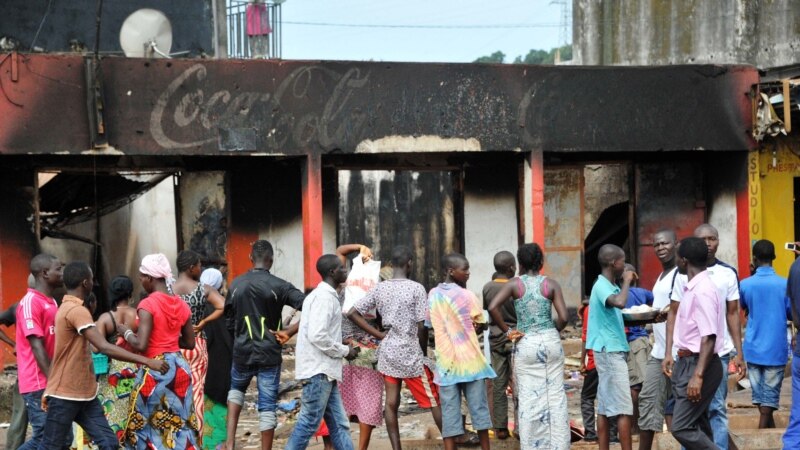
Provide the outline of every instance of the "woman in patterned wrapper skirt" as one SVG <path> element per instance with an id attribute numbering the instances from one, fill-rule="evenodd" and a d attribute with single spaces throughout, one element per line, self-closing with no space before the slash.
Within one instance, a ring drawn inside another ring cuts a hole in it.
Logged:
<path id="1" fill-rule="evenodd" d="M 179 271 L 178 278 L 172 288 L 173 293 L 181 297 L 191 309 L 191 318 L 195 334 L 195 348 L 191 350 L 180 350 L 183 356 L 189 364 L 191 373 L 194 406 L 200 432 L 198 444 L 202 446 L 202 438 L 204 427 L 205 383 L 208 372 L 209 357 L 207 345 L 207 336 L 204 330 L 206 325 L 222 317 L 225 300 L 215 287 L 200 282 L 200 277 L 203 272 L 200 254 L 186 249 L 178 254 L 176 265 Z M 214 311 L 206 317 L 206 305 L 211 305 Z"/>
<path id="2" fill-rule="evenodd" d="M 135 387 L 136 374 L 138 370 L 137 364 L 110 359 L 108 373 L 99 377 L 99 384 L 98 399 L 103 407 L 106 418 L 121 443 L 124 439 L 125 431 L 131 407 L 131 401 Z M 126 325 L 134 332 L 138 330 L 137 323 L 138 319 L 135 308 L 129 305 L 133 289 L 133 282 L 126 276 L 117 276 L 111 282 L 109 289 L 109 296 L 110 310 L 99 317 L 97 321 L 97 329 L 106 340 L 129 351 L 134 351 L 120 333 L 118 324 Z"/>
<path id="3" fill-rule="evenodd" d="M 199 427 L 193 404 L 190 366 L 180 352 L 181 348 L 190 350 L 195 347 L 195 337 L 189 306 L 179 297 L 169 293 L 168 283 L 173 279 L 168 259 L 162 253 L 145 256 L 140 267 L 139 279 L 144 289 L 149 295 L 138 304 L 139 326 L 137 333 L 120 324 L 119 329 L 126 341 L 137 351 L 150 358 L 163 359 L 170 365 L 166 375 L 141 367 L 137 373 L 134 406 L 128 421 L 125 437 L 125 448 L 138 450 L 165 449 L 195 450 L 200 448 L 198 444 Z"/>

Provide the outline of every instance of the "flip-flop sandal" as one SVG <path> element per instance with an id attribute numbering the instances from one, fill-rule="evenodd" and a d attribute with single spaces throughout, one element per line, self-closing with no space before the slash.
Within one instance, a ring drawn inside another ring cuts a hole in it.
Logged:
<path id="1" fill-rule="evenodd" d="M 460 438 L 456 439 L 456 445 L 459 446 L 472 447 L 480 445 L 480 437 L 476 433 L 468 432 L 463 434 Z"/>
<path id="2" fill-rule="evenodd" d="M 510 435 L 508 430 L 506 429 L 499 429 L 494 431 L 496 438 L 500 440 L 504 440 L 508 438 L 509 438 Z"/>

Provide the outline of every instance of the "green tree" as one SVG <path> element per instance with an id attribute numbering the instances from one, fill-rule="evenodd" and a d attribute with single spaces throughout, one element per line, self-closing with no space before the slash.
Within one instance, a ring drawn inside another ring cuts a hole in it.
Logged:
<path id="1" fill-rule="evenodd" d="M 474 61 L 476 63 L 504 63 L 506 55 L 501 51 L 497 51 L 488 56 L 483 56 L 479 58 Z"/>
<path id="2" fill-rule="evenodd" d="M 535 65 L 544 64 L 552 64 L 554 60 L 551 54 L 544 50 L 538 49 L 531 49 L 528 53 L 524 58 L 521 56 L 517 56 L 514 61 L 514 64 L 531 64 Z"/>
<path id="3" fill-rule="evenodd" d="M 517 56 L 513 61 L 514 64 L 527 64 L 532 65 L 555 64 L 556 57 L 556 53 L 560 51 L 560 61 L 567 61 L 572 59 L 572 45 L 568 45 L 557 48 L 553 48 L 549 51 L 538 49 L 531 49 L 526 56 Z M 506 55 L 499 50 L 490 55 L 478 58 L 475 62 L 480 63 L 504 63 Z"/>

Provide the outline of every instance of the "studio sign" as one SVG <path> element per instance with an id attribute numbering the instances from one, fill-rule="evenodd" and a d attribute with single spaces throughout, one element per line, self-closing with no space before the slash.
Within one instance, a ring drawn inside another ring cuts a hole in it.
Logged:
<path id="1" fill-rule="evenodd" d="M 246 133 L 250 136 L 254 148 L 236 148 L 243 150 L 272 150 L 303 149 L 313 142 L 324 148 L 333 148 L 359 137 L 367 117 L 363 110 L 352 105 L 355 92 L 368 84 L 370 72 L 362 74 L 360 68 L 351 68 L 342 73 L 317 65 L 298 67 L 282 81 L 274 92 L 209 90 L 206 65 L 197 64 L 190 67 L 172 81 L 158 98 L 150 116 L 150 132 L 154 140 L 164 149 L 178 149 L 213 145 L 224 134 Z"/>

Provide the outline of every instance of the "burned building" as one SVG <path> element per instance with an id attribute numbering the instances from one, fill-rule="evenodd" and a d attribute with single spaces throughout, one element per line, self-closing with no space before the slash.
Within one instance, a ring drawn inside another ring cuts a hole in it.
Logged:
<path id="1" fill-rule="evenodd" d="M 471 260 L 470 288 L 475 291 L 492 276 L 493 253 L 535 240 L 546 248 L 545 272 L 561 282 L 568 306 L 576 308 L 599 271 L 595 263 L 598 246 L 609 241 L 622 245 L 641 272 L 643 285 L 650 285 L 661 269 L 650 247 L 652 233 L 662 227 L 675 228 L 682 237 L 708 219 L 721 224 L 723 250 L 740 266 L 748 264 L 747 153 L 752 148 L 753 104 L 759 73 L 750 66 L 590 67 L 457 64 L 183 59 L 147 59 L 71 54 L 7 53 L 0 56 L 0 188 L 0 299 L 6 308 L 24 292 L 29 257 L 44 248 L 66 259 L 91 260 L 101 283 L 120 272 L 135 276 L 141 254 L 158 251 L 172 255 L 187 247 L 202 254 L 206 265 L 221 267 L 230 279 L 249 269 L 249 245 L 258 238 L 268 238 L 276 247 L 276 274 L 308 289 L 319 281 L 313 263 L 341 243 L 357 242 L 371 246 L 380 260 L 386 260 L 393 245 L 407 244 L 417 251 L 416 278 L 430 288 L 440 277 L 440 259 L 445 252 L 462 251 Z"/>

